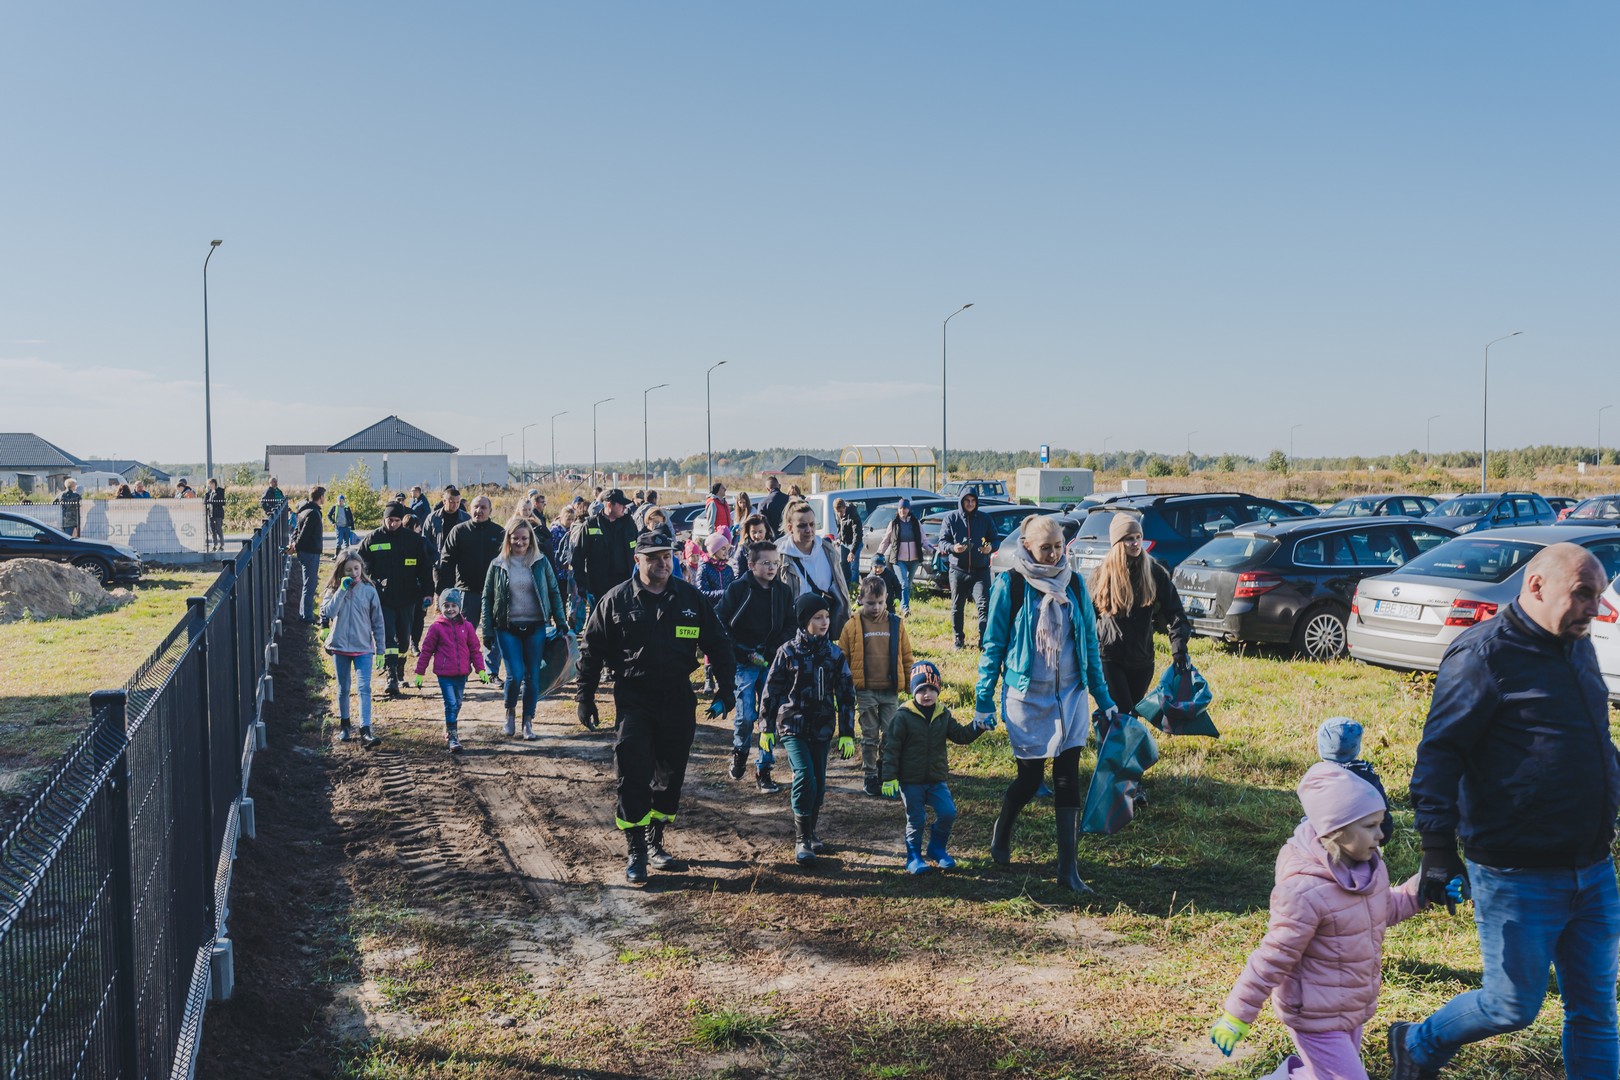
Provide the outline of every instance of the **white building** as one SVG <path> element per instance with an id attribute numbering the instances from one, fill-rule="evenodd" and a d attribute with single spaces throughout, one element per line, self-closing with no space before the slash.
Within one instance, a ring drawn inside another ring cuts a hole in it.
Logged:
<path id="1" fill-rule="evenodd" d="M 372 484 L 380 489 L 406 489 L 417 484 L 430 491 L 448 485 L 508 484 L 509 476 L 506 455 L 464 455 L 459 449 L 393 415 L 330 446 L 276 445 L 266 446 L 265 469 L 285 488 L 305 488 L 342 479 L 357 463 L 368 467 Z"/>

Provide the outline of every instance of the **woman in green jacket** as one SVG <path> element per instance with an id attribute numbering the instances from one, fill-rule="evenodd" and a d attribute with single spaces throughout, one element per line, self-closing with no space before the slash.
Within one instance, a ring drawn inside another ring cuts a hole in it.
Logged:
<path id="1" fill-rule="evenodd" d="M 486 642 L 493 636 L 499 640 L 501 655 L 509 666 L 504 689 L 505 715 L 504 735 L 514 736 L 517 703 L 520 686 L 523 700 L 523 738 L 534 739 L 532 725 L 537 706 L 547 623 L 555 626 L 557 634 L 566 634 L 569 629 L 558 583 L 550 562 L 538 548 L 530 519 L 516 515 L 507 523 L 501 554 L 491 561 L 482 591 L 481 634 Z"/>

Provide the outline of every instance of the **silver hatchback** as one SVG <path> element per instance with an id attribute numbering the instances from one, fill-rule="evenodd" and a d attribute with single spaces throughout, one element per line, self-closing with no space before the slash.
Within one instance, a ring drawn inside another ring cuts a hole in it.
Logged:
<path id="1" fill-rule="evenodd" d="M 1347 629 L 1349 655 L 1364 662 L 1410 670 L 1436 670 L 1447 648 L 1465 629 L 1493 617 L 1519 594 L 1523 566 L 1546 545 L 1569 541 L 1587 548 L 1599 559 L 1608 578 L 1620 573 L 1620 538 L 1612 528 L 1577 529 L 1565 526 L 1528 526 L 1497 529 L 1457 537 L 1420 555 L 1390 573 L 1365 580 L 1357 588 Z"/>

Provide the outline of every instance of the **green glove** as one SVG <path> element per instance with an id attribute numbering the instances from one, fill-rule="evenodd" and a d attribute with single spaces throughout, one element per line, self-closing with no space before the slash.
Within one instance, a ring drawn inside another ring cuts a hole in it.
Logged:
<path id="1" fill-rule="evenodd" d="M 768 753 L 772 751 L 777 741 L 777 736 L 773 733 L 768 732 L 761 734 L 759 741 L 760 749 Z"/>
<path id="2" fill-rule="evenodd" d="M 418 674 L 414 676 L 413 683 L 418 690 L 422 688 L 425 680 L 423 674 Z"/>
<path id="3" fill-rule="evenodd" d="M 351 576 L 345 576 L 341 579 L 340 586 L 340 590 L 347 590 L 352 587 L 354 580 Z"/>
<path id="4" fill-rule="evenodd" d="M 491 681 L 490 673 L 486 670 L 477 672 L 479 681 L 487 686 Z"/>
<path id="5" fill-rule="evenodd" d="M 900 786 L 900 782 L 897 779 L 884 782 L 881 787 L 882 794 L 887 797 L 893 798 L 899 796 Z"/>
<path id="6" fill-rule="evenodd" d="M 1244 1023 L 1228 1012 L 1223 1014 L 1210 1030 L 1211 1041 L 1220 1049 L 1224 1056 L 1230 1056 L 1234 1048 L 1250 1031 L 1251 1025 Z"/>
<path id="7" fill-rule="evenodd" d="M 855 752 L 855 743 L 853 738 L 846 736 L 839 739 L 838 746 L 841 757 L 846 760 L 851 758 Z"/>

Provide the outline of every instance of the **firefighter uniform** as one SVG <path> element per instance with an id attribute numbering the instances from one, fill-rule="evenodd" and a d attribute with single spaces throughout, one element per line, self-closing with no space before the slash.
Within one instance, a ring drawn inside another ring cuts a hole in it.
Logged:
<path id="1" fill-rule="evenodd" d="M 573 552 L 572 567 L 578 587 L 592 607 L 613 588 L 635 576 L 634 555 L 638 548 L 638 529 L 628 513 L 610 521 L 604 512 L 586 518 Z M 627 505 L 628 501 L 621 490 L 613 489 L 604 496 L 604 501 Z"/>
<path id="2" fill-rule="evenodd" d="M 434 574 L 433 559 L 421 536 L 402 524 L 399 528 L 390 531 L 385 524 L 372 532 L 360 543 L 359 554 L 378 590 L 382 605 L 386 638 L 385 668 L 388 676 L 387 692 L 396 693 L 404 676 L 405 655 L 409 648 L 414 614 L 434 592 Z M 405 508 L 392 503 L 384 515 L 391 518 Z"/>

